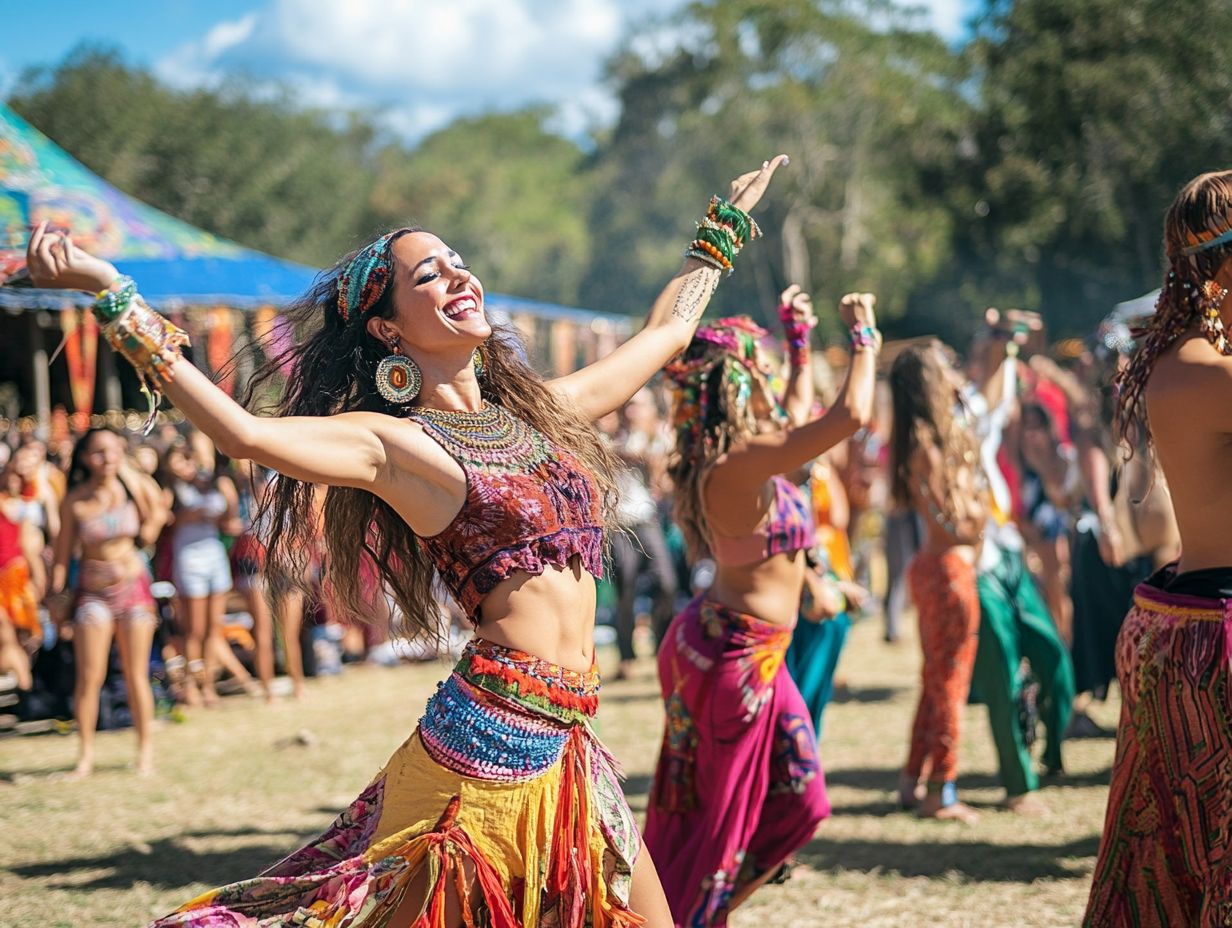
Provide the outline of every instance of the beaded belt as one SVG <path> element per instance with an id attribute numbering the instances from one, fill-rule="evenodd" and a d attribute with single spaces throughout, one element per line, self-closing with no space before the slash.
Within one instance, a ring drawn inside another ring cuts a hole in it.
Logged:
<path id="1" fill-rule="evenodd" d="M 451 676 L 439 685 L 419 724 L 419 735 L 429 755 L 445 768 L 460 774 L 491 781 L 516 782 L 540 776 L 561 758 L 574 726 L 587 726 L 597 710 L 599 681 L 597 672 L 577 673 L 526 654 L 483 641 L 472 641 Z"/>

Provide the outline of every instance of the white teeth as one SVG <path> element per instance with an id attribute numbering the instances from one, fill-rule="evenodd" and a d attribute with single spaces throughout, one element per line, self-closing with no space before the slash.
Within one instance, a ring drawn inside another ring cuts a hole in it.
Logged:
<path id="1" fill-rule="evenodd" d="M 450 318 L 455 318 L 467 312 L 477 308 L 476 300 L 471 299 L 467 299 L 454 302 L 444 314 Z"/>

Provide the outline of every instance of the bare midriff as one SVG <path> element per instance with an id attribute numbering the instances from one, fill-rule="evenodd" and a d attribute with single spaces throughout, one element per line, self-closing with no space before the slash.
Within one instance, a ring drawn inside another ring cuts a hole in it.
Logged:
<path id="1" fill-rule="evenodd" d="M 481 620 L 475 632 L 478 637 L 506 647 L 526 652 L 544 660 L 578 672 L 588 672 L 594 664 L 594 633 L 596 602 L 596 581 L 582 566 L 576 555 L 567 567 L 548 567 L 540 576 L 518 571 L 495 587 L 481 603 Z"/>
<path id="2" fill-rule="evenodd" d="M 765 622 L 790 627 L 795 625 L 798 615 L 806 565 L 805 551 L 784 552 L 751 565 L 719 567 L 708 598 L 735 611 L 752 615 Z"/>

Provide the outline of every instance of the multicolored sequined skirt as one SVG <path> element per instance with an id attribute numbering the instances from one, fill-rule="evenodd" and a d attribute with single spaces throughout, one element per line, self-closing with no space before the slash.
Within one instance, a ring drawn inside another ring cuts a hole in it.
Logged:
<path id="1" fill-rule="evenodd" d="M 1136 588 L 1135 602 L 1124 621 L 1117 641 L 1116 666 L 1123 701 L 1106 815 L 1084 926 L 1147 928 L 1232 926 L 1232 601 L 1165 592 L 1143 582 Z"/>
<path id="2" fill-rule="evenodd" d="M 590 728 L 598 705 L 599 673 L 578 673 L 490 642 L 472 641 L 452 673 L 430 700 L 418 728 L 350 807 L 321 836 L 255 878 L 207 892 L 153 926 L 319 926 L 323 928 L 376 928 L 388 925 L 416 878 L 426 871 L 426 896 L 414 928 L 444 926 L 446 899 L 473 872 L 473 886 L 462 905 L 464 925 L 501 928 L 628 928 L 644 921 L 628 909 L 633 864 L 640 849 L 640 837 L 620 785 L 617 765 Z"/>

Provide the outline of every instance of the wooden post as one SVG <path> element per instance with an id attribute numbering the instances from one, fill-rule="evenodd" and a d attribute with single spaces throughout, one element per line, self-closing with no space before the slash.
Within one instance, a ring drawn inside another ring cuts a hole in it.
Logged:
<path id="1" fill-rule="evenodd" d="M 48 354 L 45 347 L 43 331 L 43 319 L 46 315 L 46 311 L 41 309 L 27 310 L 27 330 L 29 343 L 33 386 L 39 437 L 45 440 L 50 436 L 50 421 L 51 405 Z"/>

